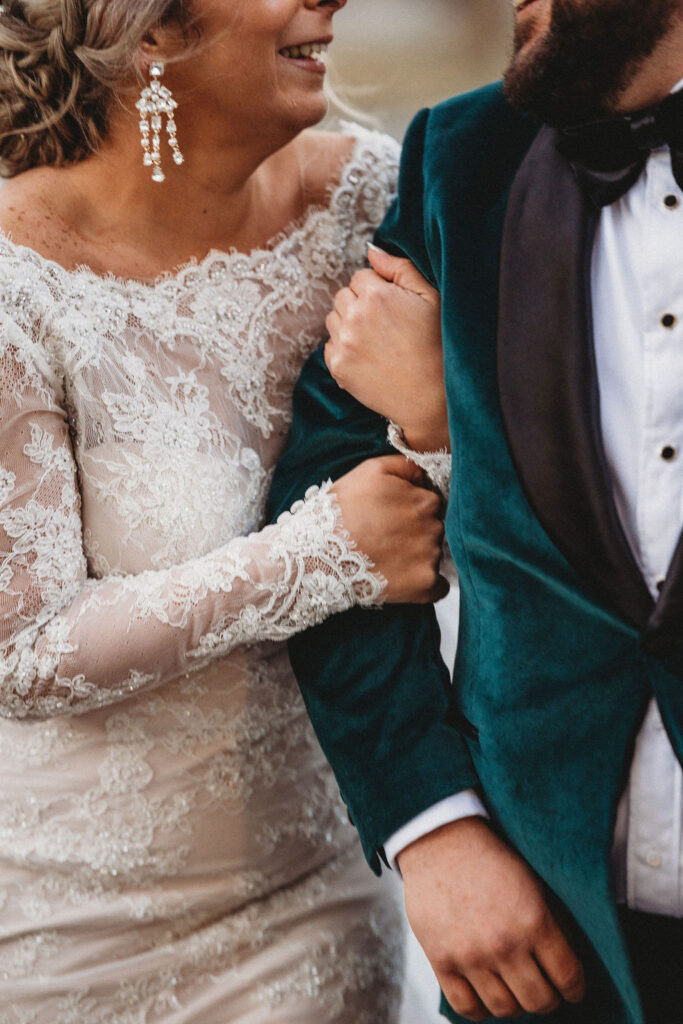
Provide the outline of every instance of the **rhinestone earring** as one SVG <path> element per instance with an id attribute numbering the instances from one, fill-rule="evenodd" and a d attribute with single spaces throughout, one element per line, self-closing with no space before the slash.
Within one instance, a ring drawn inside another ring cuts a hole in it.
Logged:
<path id="1" fill-rule="evenodd" d="M 140 129 L 144 165 L 152 168 L 152 181 L 157 182 L 164 182 L 165 175 L 161 166 L 160 133 L 162 129 L 162 115 L 167 115 L 166 128 L 169 145 L 172 151 L 174 164 L 183 165 L 184 159 L 179 147 L 176 135 L 177 130 L 174 115 L 178 105 L 169 89 L 161 84 L 160 80 L 164 73 L 165 67 L 161 61 L 155 61 L 150 64 L 150 84 L 144 88 L 136 107 L 140 113 Z"/>

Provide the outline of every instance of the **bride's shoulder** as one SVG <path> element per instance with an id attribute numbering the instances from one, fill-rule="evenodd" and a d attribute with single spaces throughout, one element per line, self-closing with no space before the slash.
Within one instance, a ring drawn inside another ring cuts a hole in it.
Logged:
<path id="1" fill-rule="evenodd" d="M 45 232 L 45 188 L 33 173 L 26 172 L 4 182 L 0 191 L 0 233 L 14 237 L 23 244 L 35 245 Z"/>
<path id="2" fill-rule="evenodd" d="M 340 131 L 308 130 L 299 137 L 302 175 L 306 190 L 312 202 L 325 203 L 333 191 L 343 185 L 355 185 L 359 193 L 369 186 L 375 188 L 380 184 L 390 193 L 395 187 L 400 157 L 400 146 L 393 138 L 378 131 L 368 129 L 356 124 L 344 122 Z"/>
<path id="3" fill-rule="evenodd" d="M 57 169 L 40 167 L 28 170 L 4 182 L 0 188 L 0 254 L 4 263 L 8 260 L 34 263 L 33 253 L 47 260 L 63 264 L 73 258 L 74 239 L 65 229 L 66 222 L 63 213 L 67 190 Z"/>

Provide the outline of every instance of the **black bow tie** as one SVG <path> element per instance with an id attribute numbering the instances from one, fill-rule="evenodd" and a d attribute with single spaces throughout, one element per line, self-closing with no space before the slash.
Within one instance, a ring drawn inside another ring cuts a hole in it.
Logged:
<path id="1" fill-rule="evenodd" d="M 562 129 L 560 133 L 559 149 L 570 162 L 579 181 L 595 205 L 601 208 L 621 198 L 637 181 L 645 166 L 651 151 L 666 145 L 670 147 L 673 173 L 678 186 L 683 190 L 683 91 L 670 96 L 657 106 L 609 120 L 594 122 Z"/>

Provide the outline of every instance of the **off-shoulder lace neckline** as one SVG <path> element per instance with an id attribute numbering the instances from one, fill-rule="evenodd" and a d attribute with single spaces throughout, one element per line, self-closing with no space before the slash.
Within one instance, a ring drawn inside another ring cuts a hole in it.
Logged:
<path id="1" fill-rule="evenodd" d="M 341 122 L 341 130 L 354 140 L 350 154 L 343 164 L 338 182 L 328 187 L 328 202 L 311 204 L 302 214 L 261 246 L 245 252 L 233 247 L 224 250 L 213 247 L 201 258 L 193 257 L 177 266 L 148 279 L 129 277 L 111 272 L 99 273 L 85 263 L 69 269 L 31 247 L 14 241 L 11 234 L 0 228 L 0 245 L 69 279 L 106 283 L 150 293 L 169 284 L 181 286 L 189 274 L 196 274 L 219 259 L 228 266 L 242 260 L 251 263 L 268 263 L 279 258 L 285 248 L 297 239 L 311 237 L 320 219 L 335 215 L 342 196 L 353 182 L 353 176 L 361 164 L 364 153 L 382 134 L 352 122 Z"/>

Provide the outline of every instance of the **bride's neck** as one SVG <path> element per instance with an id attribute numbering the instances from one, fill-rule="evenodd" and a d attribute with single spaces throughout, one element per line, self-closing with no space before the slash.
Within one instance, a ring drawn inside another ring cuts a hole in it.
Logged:
<path id="1" fill-rule="evenodd" d="M 97 263 L 102 270 L 109 259 L 118 262 L 120 269 L 130 262 L 130 273 L 150 276 L 195 257 L 200 258 L 212 248 L 235 248 L 246 252 L 261 245 L 301 214 L 296 143 L 292 140 L 261 140 L 239 145 L 232 140 L 207 139 L 189 129 L 178 135 L 186 161 L 179 167 L 173 163 L 171 151 L 162 136 L 162 164 L 166 178 L 161 184 L 152 181 L 150 167 L 143 166 L 137 123 L 133 134 L 128 123 L 120 131 L 115 124 L 99 153 L 67 168 L 46 172 L 46 190 L 54 218 L 61 222 L 62 233 L 70 235 L 85 252 L 80 262 Z"/>

